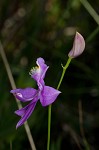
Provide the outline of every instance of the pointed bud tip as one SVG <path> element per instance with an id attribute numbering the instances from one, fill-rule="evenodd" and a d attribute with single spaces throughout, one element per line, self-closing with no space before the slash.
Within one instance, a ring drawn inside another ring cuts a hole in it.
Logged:
<path id="1" fill-rule="evenodd" d="M 82 54 L 85 48 L 85 41 L 82 35 L 78 32 L 77 31 L 74 39 L 72 50 L 69 52 L 68 56 L 72 58 L 74 58 Z"/>

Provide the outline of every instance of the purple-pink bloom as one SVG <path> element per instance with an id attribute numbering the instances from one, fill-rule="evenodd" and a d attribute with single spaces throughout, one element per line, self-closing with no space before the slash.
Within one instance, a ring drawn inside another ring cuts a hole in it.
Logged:
<path id="1" fill-rule="evenodd" d="M 33 88 L 27 87 L 29 88 L 21 89 L 15 89 L 10 91 L 17 99 L 23 102 L 29 102 L 30 100 L 30 103 L 23 108 L 20 109 L 14 112 L 18 115 L 22 117 L 21 118 L 17 124 L 16 128 L 17 128 L 23 124 L 24 124 L 24 123 L 30 116 L 34 110 L 35 107 L 38 100 L 40 100 L 42 106 L 47 106 L 51 104 L 55 101 L 57 97 L 61 92 L 49 86 L 46 86 L 44 80 L 46 72 L 48 68 L 48 67 L 45 63 L 44 59 L 42 58 L 38 58 L 36 62 L 37 66 L 32 68 L 29 73 L 33 79 L 37 82 L 38 88 L 37 90 Z"/>
<path id="2" fill-rule="evenodd" d="M 83 37 L 80 33 L 76 32 L 75 38 L 74 39 L 73 46 L 71 50 L 68 55 L 69 57 L 74 58 L 82 54 L 85 48 L 85 41 Z"/>

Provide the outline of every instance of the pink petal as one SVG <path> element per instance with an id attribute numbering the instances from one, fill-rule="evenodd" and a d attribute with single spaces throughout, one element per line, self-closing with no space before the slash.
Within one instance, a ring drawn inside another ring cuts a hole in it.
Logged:
<path id="1" fill-rule="evenodd" d="M 36 89 L 32 88 L 26 88 L 24 89 L 18 89 L 12 90 L 9 92 L 13 93 L 16 98 L 23 102 L 25 102 L 33 100 L 37 94 L 38 91 Z"/>
<path id="2" fill-rule="evenodd" d="M 68 56 L 72 58 L 74 58 L 82 54 L 85 48 L 85 41 L 83 37 L 80 33 L 76 32 L 76 34 L 74 40 L 73 46 L 71 51 L 69 52 Z"/>
<path id="3" fill-rule="evenodd" d="M 36 102 L 35 102 L 33 103 L 32 103 L 28 105 L 22 109 L 19 109 L 21 110 L 14 112 L 17 114 L 21 116 L 22 117 L 17 124 L 16 127 L 17 128 L 25 123 L 25 120 L 26 122 L 28 118 L 29 118 L 33 111 L 36 105 Z"/>
<path id="4" fill-rule="evenodd" d="M 38 67 L 33 67 L 33 69 L 31 69 L 29 74 L 30 74 L 32 78 L 38 82 L 39 82 L 40 79 L 44 79 L 46 72 L 49 67 L 45 64 L 45 62 L 43 58 L 38 58 L 36 62 L 37 66 Z"/>
<path id="5" fill-rule="evenodd" d="M 28 104 L 28 105 L 20 109 L 15 111 L 15 115 L 16 113 L 17 115 L 22 117 L 26 112 L 26 111 L 30 106 L 32 104 Z"/>
<path id="6" fill-rule="evenodd" d="M 43 79 L 44 79 L 46 72 L 49 67 L 49 66 L 46 65 L 44 59 L 42 58 L 38 58 L 36 62 L 39 67 L 40 65 L 41 71 L 41 76 L 40 74 L 42 80 Z"/>
<path id="7" fill-rule="evenodd" d="M 48 86 L 44 86 L 44 88 L 42 92 L 41 93 L 40 97 L 40 101 L 42 105 L 42 106 L 46 106 L 51 104 L 55 101 L 57 97 L 61 92 L 53 88 Z"/>

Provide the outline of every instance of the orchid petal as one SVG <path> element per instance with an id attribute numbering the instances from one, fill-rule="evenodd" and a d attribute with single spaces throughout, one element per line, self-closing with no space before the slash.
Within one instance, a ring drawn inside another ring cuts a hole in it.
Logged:
<path id="1" fill-rule="evenodd" d="M 14 94 L 17 99 L 23 102 L 25 102 L 33 100 L 37 94 L 37 90 L 33 88 L 27 88 L 23 89 L 16 89 L 9 91 Z"/>
<path id="2" fill-rule="evenodd" d="M 41 68 L 41 72 L 40 76 L 43 80 L 45 77 L 46 72 L 49 67 L 49 66 L 46 65 L 44 59 L 42 58 L 38 58 L 36 62 L 39 67 Z"/>
<path id="3" fill-rule="evenodd" d="M 21 109 L 20 112 L 16 111 L 15 113 L 19 115 L 21 115 L 22 118 L 20 119 L 16 126 L 16 128 L 17 128 L 25 123 L 25 120 L 26 122 L 28 118 L 29 118 L 33 111 L 35 107 L 37 102 L 32 102 L 32 103 L 23 108 L 24 110 Z M 22 113 L 21 111 L 22 110 Z"/>
<path id="4" fill-rule="evenodd" d="M 81 55 L 85 48 L 85 41 L 83 37 L 80 33 L 76 32 L 76 34 L 74 40 L 73 47 L 71 51 L 69 52 L 68 56 L 72 58 L 74 58 L 80 55 Z"/>
<path id="5" fill-rule="evenodd" d="M 42 92 L 41 93 L 40 97 L 40 101 L 42 105 L 42 106 L 46 106 L 51 104 L 55 101 L 57 97 L 61 92 L 53 88 L 48 86 L 44 86 L 44 88 Z"/>
<path id="6" fill-rule="evenodd" d="M 29 104 L 24 107 L 20 109 L 15 111 L 15 115 L 16 113 L 17 115 L 22 117 L 26 112 L 26 111 L 29 107 L 31 104 Z"/>

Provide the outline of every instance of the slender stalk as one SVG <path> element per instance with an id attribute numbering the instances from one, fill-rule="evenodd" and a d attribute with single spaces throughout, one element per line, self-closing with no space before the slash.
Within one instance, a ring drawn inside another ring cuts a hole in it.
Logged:
<path id="1" fill-rule="evenodd" d="M 90 150 L 90 149 L 89 145 L 85 136 L 83 125 L 83 115 L 82 106 L 81 99 L 78 104 L 79 112 L 79 118 L 80 130 L 83 140 L 83 142 L 85 146 L 85 150 Z"/>
<path id="2" fill-rule="evenodd" d="M 99 25 L 99 16 L 90 4 L 87 0 L 80 0 L 80 1 L 84 6 L 89 13 L 91 15 L 98 25 Z"/>
<path id="3" fill-rule="evenodd" d="M 11 85 L 12 89 L 16 89 L 16 87 L 13 76 L 12 75 L 12 74 L 8 61 L 5 53 L 1 42 L 0 43 L 0 53 L 4 64 L 6 69 L 9 80 Z M 27 122 L 24 124 L 24 125 L 27 136 L 30 143 L 31 148 L 32 150 L 36 150 L 36 149 L 33 139 L 29 126 Z M 16 98 L 16 102 L 17 104 L 19 109 L 23 107 L 22 106 L 20 102 L 20 100 L 19 102 Z"/>
<path id="4" fill-rule="evenodd" d="M 99 25 L 88 37 L 86 40 L 86 42 L 88 42 L 92 41 L 95 36 L 99 33 Z"/>
<path id="5" fill-rule="evenodd" d="M 10 150 L 12 150 L 12 141 L 10 141 Z"/>
<path id="6" fill-rule="evenodd" d="M 47 150 L 51 149 L 50 148 L 50 137 L 51 123 L 51 111 L 52 105 L 49 105 L 48 108 L 48 137 L 47 146 Z M 61 66 L 63 67 L 63 71 L 60 79 L 57 87 L 57 91 L 59 89 L 61 84 L 66 71 L 72 59 L 72 58 L 69 57 L 67 61 L 65 66 Z"/>
<path id="7" fill-rule="evenodd" d="M 51 124 L 51 106 L 53 105 L 49 105 L 48 108 L 48 137 L 47 146 L 47 150 L 49 150 L 50 146 L 50 136 Z"/>
<path id="8" fill-rule="evenodd" d="M 59 89 L 61 84 L 66 71 L 70 63 L 72 58 L 69 57 L 65 65 L 66 66 L 61 66 L 63 67 L 63 71 L 59 82 L 57 87 L 57 91 Z"/>

